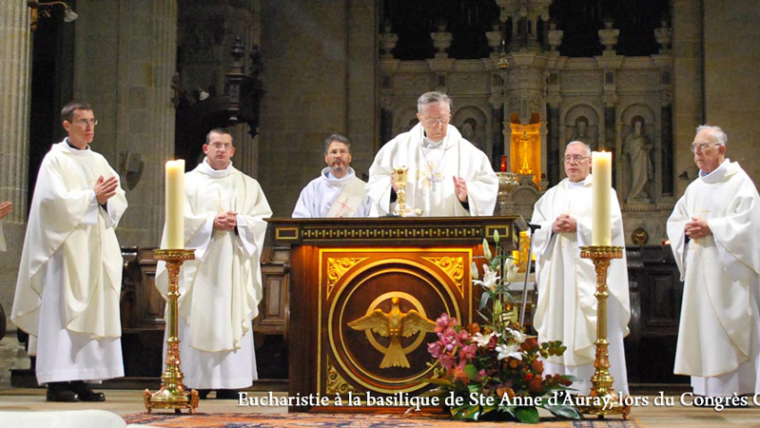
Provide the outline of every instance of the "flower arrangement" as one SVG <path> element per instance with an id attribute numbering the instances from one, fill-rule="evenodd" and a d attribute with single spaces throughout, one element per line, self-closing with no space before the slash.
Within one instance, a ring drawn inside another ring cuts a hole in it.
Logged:
<path id="1" fill-rule="evenodd" d="M 499 237 L 497 232 L 494 237 L 498 254 L 492 255 L 487 242 L 483 242 L 485 263 L 481 280 L 474 262 L 472 267 L 473 283 L 483 289 L 478 312 L 485 322 L 461 326 L 457 320 L 444 313 L 436 320 L 437 341 L 428 344 L 428 351 L 436 359 L 434 375 L 429 381 L 438 386 L 425 394 L 442 397 L 453 418 L 468 420 L 508 417 L 527 423 L 539 423 L 538 407 L 544 408 L 559 417 L 581 419 L 578 410 L 574 407 L 562 404 L 553 393 L 569 390 L 572 383 L 572 376 L 544 375 L 542 359 L 563 354 L 565 348 L 560 341 L 539 343 L 536 337 L 527 335 L 517 323 L 515 303 L 508 289 L 509 283 L 517 278 L 517 263 L 498 246 Z"/>

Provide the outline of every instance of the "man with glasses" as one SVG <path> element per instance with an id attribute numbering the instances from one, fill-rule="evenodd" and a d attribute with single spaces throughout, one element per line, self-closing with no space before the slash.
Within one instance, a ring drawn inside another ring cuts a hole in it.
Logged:
<path id="1" fill-rule="evenodd" d="M 123 260 L 115 229 L 128 204 L 118 176 L 103 156 L 90 149 L 97 121 L 88 103 L 69 102 L 62 110 L 61 117 L 68 137 L 50 149 L 40 167 L 30 211 L 11 318 L 18 327 L 30 335 L 29 353 L 36 356 L 36 374 L 39 384 L 47 384 L 47 400 L 65 402 L 106 400 L 104 394 L 92 391 L 84 382 L 101 380 L 123 376 L 120 315 L 119 307 Z"/>
<path id="2" fill-rule="evenodd" d="M 486 155 L 463 137 L 455 127 L 449 124 L 451 117 L 451 99 L 441 92 L 428 92 L 419 97 L 417 105 L 419 123 L 408 132 L 400 134 L 380 149 L 369 172 L 370 176 L 367 190 L 372 200 L 372 215 L 381 216 L 394 213 L 398 187 L 393 178 L 394 168 L 407 167 L 406 204 L 410 216 L 481 216 L 493 214 L 498 190 L 498 180 Z"/>
<path id="3" fill-rule="evenodd" d="M 760 297 L 758 292 L 760 284 L 760 197 L 751 179 L 739 165 L 725 157 L 727 140 L 725 132 L 717 126 L 702 125 L 698 127 L 691 147 L 700 176 L 688 186 L 667 222 L 667 231 L 684 286 L 683 298 L 674 372 L 683 375 L 690 375 L 694 393 L 698 395 L 722 397 L 760 393 Z"/>
<path id="4" fill-rule="evenodd" d="M 532 245 L 535 252 L 538 299 L 533 321 L 540 342 L 561 340 L 567 349 L 562 356 L 548 358 L 545 363 L 545 374 L 567 374 L 577 377 L 572 386 L 581 395 L 589 394 L 594 370 L 597 311 L 595 268 L 591 260 L 580 258 L 580 247 L 591 245 L 592 223 L 592 202 L 591 151 L 589 146 L 579 141 L 572 141 L 565 147 L 564 166 L 567 177 L 549 190 L 536 202 L 531 222 L 542 226 L 532 236 Z M 618 394 L 628 395 L 627 375 L 623 341 L 630 315 L 627 267 L 625 254 L 622 259 L 612 260 L 609 269 L 608 329 L 609 355 L 613 385 Z M 611 188 L 612 245 L 624 247 L 622 216 L 615 191 Z"/>
<path id="5" fill-rule="evenodd" d="M 320 218 L 365 217 L 369 216 L 370 201 L 366 194 L 365 187 L 366 183 L 357 177 L 350 165 L 352 159 L 349 140 L 344 136 L 337 134 L 331 134 L 325 141 L 325 161 L 328 166 L 323 169 L 319 177 L 311 181 L 302 191 L 292 214 L 292 218 Z"/>
<path id="6" fill-rule="evenodd" d="M 233 167 L 231 159 L 235 153 L 231 133 L 217 127 L 208 133 L 203 149 L 206 157 L 194 170 L 185 174 L 184 248 L 195 249 L 195 259 L 184 263 L 179 278 L 180 293 L 178 334 L 184 383 L 190 388 L 201 389 L 201 398 L 205 398 L 211 389 L 217 390 L 216 398 L 238 399 L 237 390 L 251 386 L 253 380 L 258 378 L 253 340 L 252 321 L 258 314 L 258 305 L 262 297 L 260 262 L 268 218 L 272 213 L 262 189 L 257 181 Z M 168 275 L 164 262 L 159 262 L 156 274 L 156 286 L 164 297 L 168 291 Z"/>

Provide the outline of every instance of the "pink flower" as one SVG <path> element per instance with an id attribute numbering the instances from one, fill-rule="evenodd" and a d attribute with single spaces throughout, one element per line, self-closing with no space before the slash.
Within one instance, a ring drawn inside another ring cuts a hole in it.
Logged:
<path id="1" fill-rule="evenodd" d="M 449 317 L 447 313 L 443 313 L 436 321 L 436 326 L 434 332 L 438 333 L 442 332 L 457 325 L 457 319 Z"/>

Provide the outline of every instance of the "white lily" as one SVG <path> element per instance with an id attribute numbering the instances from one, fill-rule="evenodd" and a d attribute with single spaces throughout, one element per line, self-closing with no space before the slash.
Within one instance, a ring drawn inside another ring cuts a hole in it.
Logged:
<path id="1" fill-rule="evenodd" d="M 505 345 L 497 345 L 495 349 L 498 353 L 497 358 L 498 360 L 502 360 L 510 357 L 515 359 L 522 360 L 522 354 L 519 350 L 519 345 L 514 344 L 510 345 Z"/>
<path id="2" fill-rule="evenodd" d="M 516 261 L 509 258 L 505 260 L 504 265 L 505 278 L 508 283 L 515 281 L 518 277 L 518 271 L 519 267 Z"/>
<path id="3" fill-rule="evenodd" d="M 477 269 L 476 263 L 473 261 L 471 264 L 471 272 L 472 278 L 476 280 L 479 279 L 479 273 Z"/>
<path id="4" fill-rule="evenodd" d="M 508 333 L 510 333 L 515 341 L 519 344 L 521 344 L 525 342 L 525 341 L 529 336 L 520 331 L 508 328 L 507 329 Z"/>
<path id="5" fill-rule="evenodd" d="M 483 266 L 484 270 L 483 280 L 476 280 L 472 282 L 475 284 L 480 285 L 490 291 L 494 291 L 497 281 L 499 281 L 500 277 L 496 276 L 496 271 L 492 270 L 488 265 L 484 264 Z"/>
<path id="6" fill-rule="evenodd" d="M 485 336 L 481 333 L 479 332 L 472 336 L 473 343 L 474 341 L 478 346 L 479 347 L 486 347 L 490 341 L 492 337 L 496 336 L 496 332 L 491 332 L 489 335 Z"/>

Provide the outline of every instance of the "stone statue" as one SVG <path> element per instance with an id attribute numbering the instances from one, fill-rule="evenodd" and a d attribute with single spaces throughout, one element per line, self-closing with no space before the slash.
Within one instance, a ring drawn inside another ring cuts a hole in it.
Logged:
<path id="1" fill-rule="evenodd" d="M 646 185 L 653 179 L 653 166 L 650 158 L 650 154 L 653 149 L 653 145 L 644 132 L 644 120 L 639 116 L 633 118 L 632 123 L 633 130 L 625 137 L 623 149 L 623 154 L 629 157 L 630 163 L 630 167 L 631 181 L 630 190 L 626 198 L 627 203 L 636 199 L 649 199 L 649 196 L 645 189 Z"/>
<path id="2" fill-rule="evenodd" d="M 593 149 L 595 149 L 595 143 L 593 140 L 593 138 L 587 135 L 588 131 L 588 119 L 584 116 L 579 116 L 575 122 L 575 129 L 574 133 L 568 141 L 568 142 L 575 141 L 579 141 L 583 142 L 587 144 Z"/>
<path id="3" fill-rule="evenodd" d="M 477 128 L 477 121 L 473 118 L 467 118 L 462 125 L 461 133 L 464 138 L 471 143 L 477 147 L 481 150 L 485 152 L 484 148 L 478 136 L 475 131 Z"/>

